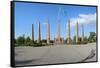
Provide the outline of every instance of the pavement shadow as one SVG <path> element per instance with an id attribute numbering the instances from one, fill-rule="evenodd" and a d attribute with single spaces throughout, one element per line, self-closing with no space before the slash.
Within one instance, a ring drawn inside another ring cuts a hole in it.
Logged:
<path id="1" fill-rule="evenodd" d="M 15 65 L 24 65 L 29 64 L 33 62 L 39 60 L 37 59 L 32 60 L 34 59 L 30 60 L 19 60 L 21 61 L 15 60 Z"/>
<path id="2" fill-rule="evenodd" d="M 81 61 L 81 62 L 85 62 L 86 60 L 91 59 L 95 56 L 95 50 L 93 48 L 90 53 L 87 57 L 82 60 Z"/>
<path id="3" fill-rule="evenodd" d="M 24 53 L 24 51 L 17 51 L 16 53 L 15 51 L 15 56 L 19 56 L 17 55 Z"/>

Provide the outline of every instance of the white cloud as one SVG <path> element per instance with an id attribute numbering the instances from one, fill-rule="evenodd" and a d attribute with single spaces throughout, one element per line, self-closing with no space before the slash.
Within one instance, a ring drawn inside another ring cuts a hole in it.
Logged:
<path id="1" fill-rule="evenodd" d="M 74 26 L 77 21 L 78 21 L 79 24 L 87 24 L 92 23 L 96 23 L 96 13 L 92 14 L 79 14 L 77 18 L 72 18 L 70 19 L 71 23 L 71 26 Z"/>
<path id="2" fill-rule="evenodd" d="M 43 23 L 43 25 L 46 25 L 48 23 Z"/>

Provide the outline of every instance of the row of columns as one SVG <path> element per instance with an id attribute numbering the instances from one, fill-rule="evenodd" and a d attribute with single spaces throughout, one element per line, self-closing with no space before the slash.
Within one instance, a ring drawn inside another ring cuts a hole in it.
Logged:
<path id="1" fill-rule="evenodd" d="M 68 28 L 67 32 L 68 30 L 67 35 L 67 44 L 70 44 L 70 20 L 68 20 Z M 78 43 L 78 20 L 76 23 L 76 32 L 75 30 L 76 34 L 75 36 L 76 40 L 76 43 Z M 84 41 L 84 27 L 82 23 L 82 41 Z"/>
<path id="2" fill-rule="evenodd" d="M 49 21 L 48 19 L 46 26 L 47 31 L 46 36 L 48 45 L 50 42 L 50 26 Z M 70 20 L 68 20 L 68 24 L 67 33 L 67 44 L 70 44 Z M 40 43 L 41 39 L 41 32 L 40 25 L 40 21 L 38 21 L 38 38 L 37 43 Z M 61 40 L 60 33 L 60 19 L 58 19 L 58 43 L 61 43 L 60 38 Z M 75 34 L 76 38 L 76 43 L 78 43 L 78 20 L 76 23 L 76 36 Z M 32 23 L 32 39 L 34 42 L 34 25 Z M 84 41 L 84 27 L 82 23 L 82 41 Z"/>
<path id="3" fill-rule="evenodd" d="M 50 28 L 49 19 L 46 25 L 47 29 L 46 39 L 47 37 L 47 42 L 49 45 L 50 41 Z M 40 43 L 41 41 L 41 32 L 40 25 L 40 21 L 38 21 L 38 38 L 37 43 Z M 34 41 L 34 27 L 32 23 L 32 41 Z"/>

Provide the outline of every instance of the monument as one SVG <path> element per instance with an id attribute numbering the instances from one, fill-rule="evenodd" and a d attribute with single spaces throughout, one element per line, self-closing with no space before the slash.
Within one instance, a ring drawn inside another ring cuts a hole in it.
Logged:
<path id="1" fill-rule="evenodd" d="M 68 20 L 68 28 L 67 32 L 68 30 L 67 35 L 67 44 L 70 44 L 70 20 Z"/>
<path id="2" fill-rule="evenodd" d="M 63 43 L 64 39 L 60 37 L 60 19 L 58 19 L 58 27 L 57 38 L 54 38 L 55 43 L 59 44 Z"/>
<path id="3" fill-rule="evenodd" d="M 32 23 L 32 41 L 34 41 L 34 25 Z"/>
<path id="4" fill-rule="evenodd" d="M 76 45 L 78 42 L 78 20 L 76 23 Z"/>
<path id="5" fill-rule="evenodd" d="M 38 19 L 38 38 L 37 43 L 40 43 L 41 39 L 41 34 L 40 25 L 40 21 Z"/>
<path id="6" fill-rule="evenodd" d="M 84 25 L 82 23 L 82 41 L 84 41 Z"/>
<path id="7" fill-rule="evenodd" d="M 50 42 L 50 26 L 49 21 L 48 19 L 47 26 L 47 44 L 51 43 Z"/>
<path id="8" fill-rule="evenodd" d="M 58 43 L 62 43 L 60 41 L 60 19 L 58 19 Z"/>

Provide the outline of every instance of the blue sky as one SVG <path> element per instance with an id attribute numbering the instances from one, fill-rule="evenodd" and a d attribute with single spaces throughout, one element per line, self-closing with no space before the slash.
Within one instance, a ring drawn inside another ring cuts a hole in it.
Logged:
<path id="1" fill-rule="evenodd" d="M 52 38 L 57 37 L 57 31 L 58 19 L 59 16 L 60 20 L 60 24 L 61 30 L 60 28 L 61 37 L 62 37 L 66 38 L 67 34 L 67 25 L 68 19 L 70 19 L 71 27 L 70 26 L 71 32 L 70 31 L 71 35 L 71 39 L 75 34 L 75 25 L 72 24 L 75 24 L 77 20 L 79 24 L 79 36 L 81 36 L 81 24 L 84 24 L 84 32 L 85 36 L 88 36 L 89 34 L 89 32 L 96 32 L 96 7 L 79 6 L 65 5 L 48 4 L 32 3 L 16 2 L 15 3 L 15 38 L 16 38 L 23 35 L 24 33 L 25 35 L 25 37 L 30 36 L 31 39 L 32 25 L 33 23 L 34 25 L 34 29 L 35 41 L 38 37 L 38 20 L 40 20 L 41 29 L 41 33 L 42 39 L 46 39 L 46 24 L 45 24 L 49 18 L 50 27 L 50 31 L 51 39 L 54 39 Z"/>

